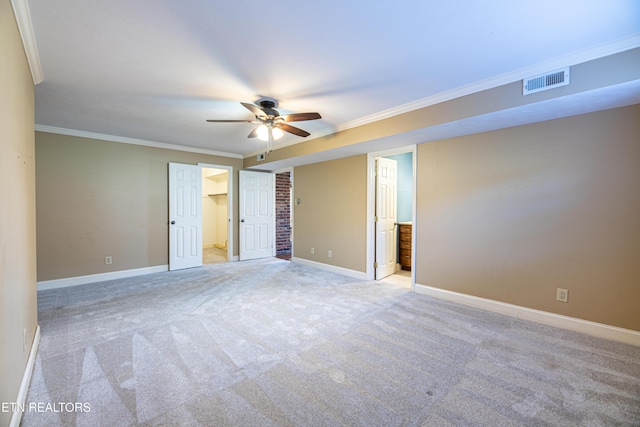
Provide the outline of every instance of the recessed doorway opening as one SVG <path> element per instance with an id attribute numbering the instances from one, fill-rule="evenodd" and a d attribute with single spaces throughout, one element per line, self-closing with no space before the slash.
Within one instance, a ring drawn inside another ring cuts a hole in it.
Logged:
<path id="1" fill-rule="evenodd" d="M 368 280 L 381 280 L 412 289 L 415 282 L 413 264 L 415 257 L 415 228 L 412 223 L 415 216 L 415 172 L 416 146 L 413 145 L 368 154 L 368 175 L 367 268 L 366 272 Z M 395 192 L 384 191 L 379 185 L 391 186 L 376 177 L 380 165 L 380 161 L 389 159 L 396 163 L 396 168 L 394 184 Z M 382 220 L 388 216 L 384 211 L 390 206 L 395 209 L 395 220 L 388 225 Z M 395 265 L 390 267 L 383 271 L 380 267 L 388 263 L 390 259 L 395 259 Z M 393 192 L 393 202 L 388 200 L 384 203 L 380 203 L 384 195 L 390 197 Z"/>
<path id="2" fill-rule="evenodd" d="M 203 264 L 212 264 L 229 261 L 229 248 L 230 244 L 229 239 L 229 196 L 228 192 L 229 172 L 227 169 L 220 169 L 212 167 L 202 167 L 202 250 Z"/>

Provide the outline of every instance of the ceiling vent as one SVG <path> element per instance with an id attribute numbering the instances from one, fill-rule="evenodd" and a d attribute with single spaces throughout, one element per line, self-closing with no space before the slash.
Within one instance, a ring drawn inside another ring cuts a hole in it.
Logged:
<path id="1" fill-rule="evenodd" d="M 568 67 L 562 69 L 531 77 L 523 80 L 523 95 L 525 95 L 550 89 L 557 87 L 568 85 L 570 75 Z"/>

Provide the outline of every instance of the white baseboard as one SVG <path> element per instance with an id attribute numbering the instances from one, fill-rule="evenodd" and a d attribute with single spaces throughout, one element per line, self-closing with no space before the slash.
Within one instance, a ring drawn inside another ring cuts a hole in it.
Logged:
<path id="1" fill-rule="evenodd" d="M 25 369 L 19 391 L 17 398 L 15 402 L 17 407 L 24 408 L 33 372 L 40 340 L 40 327 L 37 325 L 29 356 Z M 12 413 L 12 415 L 9 426 L 12 427 L 19 427 L 21 422 L 23 413 L 20 409 Z"/>
<path id="2" fill-rule="evenodd" d="M 291 261 L 299 264 L 308 266 L 335 273 L 344 275 L 350 277 L 361 280 L 367 280 L 366 273 L 344 268 L 327 264 L 309 260 L 301 258 L 291 257 Z"/>
<path id="3" fill-rule="evenodd" d="M 125 270 L 89 275 L 66 278 L 37 282 L 37 291 L 75 286 L 98 282 L 104 281 L 131 277 L 155 273 L 168 271 L 168 265 L 161 265 L 159 266 L 147 267 L 135 269 Z"/>
<path id="4" fill-rule="evenodd" d="M 458 303 L 482 309 L 512 316 L 531 321 L 578 332 L 598 337 L 633 345 L 640 346 L 640 331 L 636 331 L 571 317 L 515 305 L 478 297 L 441 289 L 415 283 L 415 292 Z"/>

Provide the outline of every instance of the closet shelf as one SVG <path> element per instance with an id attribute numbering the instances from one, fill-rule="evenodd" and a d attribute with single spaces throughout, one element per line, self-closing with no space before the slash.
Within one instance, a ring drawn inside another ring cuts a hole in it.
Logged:
<path id="1" fill-rule="evenodd" d="M 227 195 L 226 191 L 225 193 L 218 193 L 212 194 L 208 194 L 208 196 L 225 196 Z"/>

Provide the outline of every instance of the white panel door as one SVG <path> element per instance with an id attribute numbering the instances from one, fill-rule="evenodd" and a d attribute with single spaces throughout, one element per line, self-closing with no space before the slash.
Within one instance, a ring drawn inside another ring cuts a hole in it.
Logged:
<path id="1" fill-rule="evenodd" d="M 174 163 L 169 163 L 169 269 L 174 270 L 202 266 L 202 190 L 201 167 Z"/>
<path id="2" fill-rule="evenodd" d="M 377 281 L 395 272 L 397 239 L 396 236 L 397 214 L 397 161 L 385 158 L 377 158 L 376 163 L 376 220 L 375 224 L 376 232 L 376 261 L 377 265 L 375 275 Z"/>
<path id="3" fill-rule="evenodd" d="M 246 171 L 240 170 L 239 175 L 239 193 L 240 197 L 239 202 L 240 219 L 239 236 L 240 241 L 239 252 L 239 260 L 244 260 L 275 256 L 275 174 L 262 172 Z"/>

